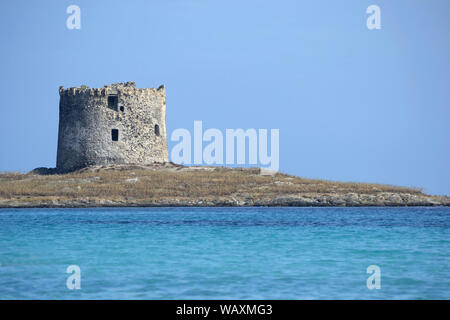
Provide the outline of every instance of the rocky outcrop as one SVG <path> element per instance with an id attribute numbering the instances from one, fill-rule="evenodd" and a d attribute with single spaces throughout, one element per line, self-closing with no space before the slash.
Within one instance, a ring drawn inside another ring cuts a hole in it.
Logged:
<path id="1" fill-rule="evenodd" d="M 58 174 L 52 168 L 38 168 L 27 174 L 0 174 L 0 207 L 7 208 L 32 207 L 116 207 L 179 206 L 273 206 L 322 207 L 399 206 L 450 206 L 450 197 L 426 195 L 417 189 L 375 184 L 355 183 L 347 183 L 305 179 L 285 174 L 266 175 L 256 168 L 190 167 L 181 166 L 171 163 L 156 163 L 152 165 L 110 165 L 89 167 L 70 174 Z"/>

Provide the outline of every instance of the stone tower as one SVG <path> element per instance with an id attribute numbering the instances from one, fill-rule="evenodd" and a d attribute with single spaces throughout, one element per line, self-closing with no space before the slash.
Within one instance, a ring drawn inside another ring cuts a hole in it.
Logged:
<path id="1" fill-rule="evenodd" d="M 67 172 L 93 165 L 116 164 L 150 164 L 156 162 L 168 162 L 168 154 L 165 115 L 166 106 L 165 97 L 165 89 L 163 85 L 156 89 L 152 88 L 138 89 L 133 82 L 107 85 L 102 88 L 89 88 L 85 86 L 66 89 L 60 86 L 59 125 L 57 160 L 57 172 Z"/>

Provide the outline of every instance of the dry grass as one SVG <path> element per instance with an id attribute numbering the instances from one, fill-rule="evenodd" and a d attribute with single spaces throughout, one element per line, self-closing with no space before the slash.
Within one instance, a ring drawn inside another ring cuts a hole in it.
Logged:
<path id="1" fill-rule="evenodd" d="M 0 174 L 0 199 L 25 198 L 29 200 L 53 198 L 66 199 L 98 198 L 116 200 L 158 199 L 176 198 L 183 199 L 223 197 L 237 194 L 252 199 L 276 195 L 323 194 L 343 194 L 352 193 L 373 195 L 383 192 L 389 192 L 415 194 L 422 194 L 420 189 L 409 188 L 375 184 L 359 183 L 346 183 L 306 179 L 278 173 L 272 176 L 264 176 L 259 174 L 259 169 L 241 169 L 215 168 L 207 170 L 192 170 L 185 168 L 166 170 L 154 170 L 142 168 L 114 169 L 106 168 L 97 170 L 88 170 L 67 174 L 45 175 L 34 174 L 6 173 Z"/>

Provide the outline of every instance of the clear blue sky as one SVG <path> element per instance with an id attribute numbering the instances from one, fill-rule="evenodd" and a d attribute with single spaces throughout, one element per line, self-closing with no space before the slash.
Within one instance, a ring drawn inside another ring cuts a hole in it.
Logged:
<path id="1" fill-rule="evenodd" d="M 280 171 L 305 177 L 349 181 L 373 182 L 422 187 L 429 193 L 450 195 L 450 145 L 449 138 L 450 102 L 450 0 L 437 0 L 245 1 L 182 0 L 124 1 L 87 0 L 29 1 L 20 0 L 1 3 L 0 24 L 2 47 L 0 51 L 0 82 L 2 114 L 0 118 L 0 171 L 27 171 L 39 166 L 55 166 L 57 141 L 59 86 L 71 87 L 83 84 L 93 87 L 124 81 L 135 81 L 138 87 L 154 87 L 164 83 L 166 87 L 168 134 L 178 127 L 192 130 L 193 120 L 203 120 L 203 128 L 280 128 Z M 382 29 L 370 31 L 366 27 L 366 8 L 372 4 L 380 5 Z M 81 7 L 81 30 L 68 30 L 66 9 L 71 3 Z"/>

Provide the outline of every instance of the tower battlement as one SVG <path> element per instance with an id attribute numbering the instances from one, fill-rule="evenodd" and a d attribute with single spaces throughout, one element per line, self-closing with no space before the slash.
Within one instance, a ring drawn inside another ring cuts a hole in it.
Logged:
<path id="1" fill-rule="evenodd" d="M 115 94 L 120 93 L 125 94 L 150 95 L 159 92 L 165 93 L 165 89 L 164 84 L 157 88 L 136 88 L 135 83 L 133 82 L 127 82 L 123 83 L 115 83 L 117 84 L 106 85 L 102 88 L 90 88 L 84 85 L 77 87 L 64 88 L 64 86 L 59 86 L 59 92 L 60 96 L 75 96 L 79 95 L 100 96 L 105 96 L 109 94 Z"/>
<path id="2" fill-rule="evenodd" d="M 66 172 L 92 165 L 115 164 L 148 164 L 156 162 L 168 162 L 168 157 L 165 112 L 166 106 L 164 85 L 157 88 L 136 88 L 134 81 L 107 85 L 102 88 L 91 88 L 84 86 L 68 88 L 60 87 L 59 124 L 57 162 L 57 171 Z"/>

